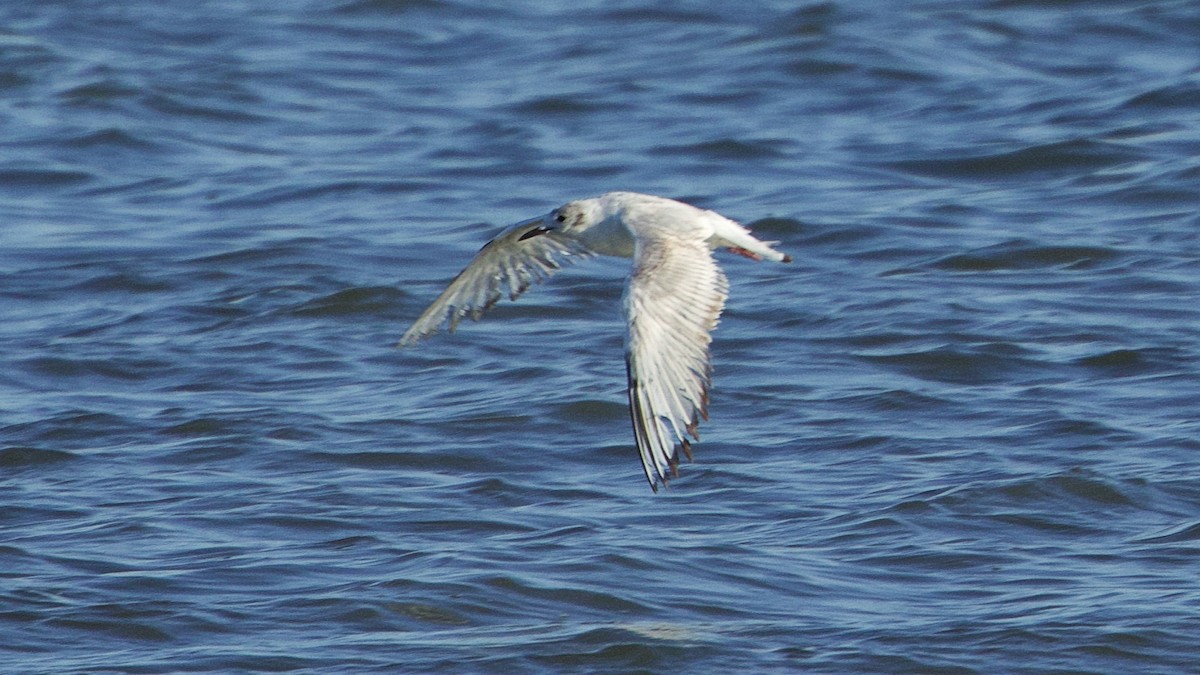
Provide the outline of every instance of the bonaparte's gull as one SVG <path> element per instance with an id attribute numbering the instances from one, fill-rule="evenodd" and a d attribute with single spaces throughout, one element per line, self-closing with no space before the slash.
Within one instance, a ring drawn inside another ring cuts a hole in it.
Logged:
<path id="1" fill-rule="evenodd" d="M 540 282 L 560 269 L 561 264 L 598 254 L 633 258 L 633 266 L 622 301 L 627 325 L 625 344 L 629 404 L 636 442 L 646 476 L 654 492 L 677 473 L 679 448 L 691 460 L 690 437 L 699 440 L 697 429 L 700 416 L 706 419 L 711 370 L 709 355 L 710 331 L 716 326 L 728 293 L 728 281 L 710 252 L 723 247 L 751 259 L 790 263 L 791 257 L 772 248 L 773 242 L 758 241 L 745 227 L 714 212 L 669 199 L 630 192 L 611 192 L 598 197 L 569 202 L 546 215 L 511 225 L 490 241 L 401 337 L 400 346 L 411 345 L 436 332 L 444 323 L 452 333 L 464 315 L 476 320 L 505 293 L 514 300 L 534 282 Z"/>

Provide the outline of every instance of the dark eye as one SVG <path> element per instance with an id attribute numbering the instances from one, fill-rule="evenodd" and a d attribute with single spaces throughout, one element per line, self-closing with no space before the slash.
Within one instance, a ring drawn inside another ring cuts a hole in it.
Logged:
<path id="1" fill-rule="evenodd" d="M 564 215 L 561 211 L 555 215 L 555 220 L 560 223 L 565 222 L 566 218 L 565 213 Z"/>

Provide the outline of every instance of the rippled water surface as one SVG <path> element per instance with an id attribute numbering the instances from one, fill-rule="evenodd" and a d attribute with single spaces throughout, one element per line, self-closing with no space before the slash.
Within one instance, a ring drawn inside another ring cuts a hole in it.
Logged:
<path id="1" fill-rule="evenodd" d="M 0 24 L 0 671 L 29 673 L 288 672 L 1185 672 L 1194 670 L 1200 618 L 1200 9 L 1195 2 L 476 2 L 472 0 L 350 0 L 276 3 L 66 0 L 2 5 Z M 669 489 L 652 494 L 640 472 L 625 405 L 619 296 L 627 263 L 610 259 L 576 267 L 482 321 L 409 350 L 393 348 L 401 332 L 496 229 L 567 201 L 620 188 L 677 197 L 744 221 L 797 259 L 791 267 L 720 256 L 733 288 L 713 345 L 715 389 L 702 441 Z"/>

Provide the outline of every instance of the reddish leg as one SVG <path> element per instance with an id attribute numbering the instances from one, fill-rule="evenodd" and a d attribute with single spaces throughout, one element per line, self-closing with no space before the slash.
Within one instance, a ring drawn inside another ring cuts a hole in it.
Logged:
<path id="1" fill-rule="evenodd" d="M 728 250 L 733 253 L 740 255 L 755 261 L 761 261 L 762 257 L 759 255 L 743 248 L 737 247 L 729 247 Z"/>

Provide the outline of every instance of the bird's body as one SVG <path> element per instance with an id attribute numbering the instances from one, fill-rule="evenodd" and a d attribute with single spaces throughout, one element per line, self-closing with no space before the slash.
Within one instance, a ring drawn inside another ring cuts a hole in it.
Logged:
<path id="1" fill-rule="evenodd" d="M 691 459 L 689 438 L 698 439 L 697 424 L 706 413 L 711 372 L 708 347 L 728 292 L 728 283 L 710 251 L 724 247 L 751 259 L 790 262 L 791 258 L 752 236 L 746 228 L 714 212 L 669 199 L 629 192 L 613 192 L 594 198 L 569 202 L 546 215 L 510 226 L 487 244 L 401 338 L 400 345 L 412 345 L 447 324 L 452 332 L 464 315 L 476 319 L 506 292 L 513 299 L 560 268 L 562 262 L 597 254 L 633 258 L 633 269 L 626 286 L 623 303 L 628 326 L 625 341 L 630 409 L 638 449 L 647 479 L 654 490 L 677 471 L 679 448 Z"/>

